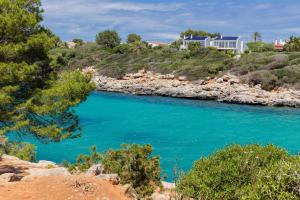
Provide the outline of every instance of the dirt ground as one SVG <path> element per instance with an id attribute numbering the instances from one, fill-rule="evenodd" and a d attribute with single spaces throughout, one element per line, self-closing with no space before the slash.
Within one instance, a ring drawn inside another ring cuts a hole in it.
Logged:
<path id="1" fill-rule="evenodd" d="M 72 176 L 61 177 L 51 176 L 49 177 L 42 177 L 36 178 L 32 180 L 0 184 L 0 200 L 131 200 L 131 198 L 125 196 L 125 189 L 120 186 L 113 185 L 106 181 L 102 180 L 98 180 L 94 177 Z"/>

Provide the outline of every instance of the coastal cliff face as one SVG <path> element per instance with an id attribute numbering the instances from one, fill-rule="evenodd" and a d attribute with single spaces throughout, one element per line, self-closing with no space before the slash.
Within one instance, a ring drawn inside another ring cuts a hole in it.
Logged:
<path id="1" fill-rule="evenodd" d="M 4 155 L 0 157 L 0 199 L 3 200 L 21 199 L 40 200 L 76 200 L 81 199 L 92 200 L 96 199 L 103 200 L 131 200 L 138 199 L 133 196 L 130 185 L 120 185 L 112 180 L 113 175 L 102 174 L 101 176 L 97 176 L 90 173 L 77 174 L 73 175 L 69 173 L 67 169 L 49 161 L 41 161 L 37 163 L 33 163 L 21 160 L 12 156 Z"/>
<path id="2" fill-rule="evenodd" d="M 188 98 L 206 100 L 214 100 L 222 102 L 244 104 L 274 106 L 279 106 L 300 107 L 300 91 L 291 89 L 282 88 L 272 91 L 268 91 L 261 89 L 260 85 L 255 86 L 253 87 L 247 84 L 242 83 L 238 77 L 230 74 L 222 76 L 223 77 L 204 80 L 193 81 L 189 81 L 184 77 L 176 77 L 170 74 L 166 75 L 143 71 L 133 74 L 128 74 L 121 79 L 117 79 L 104 76 L 98 74 L 93 70 L 95 74 L 93 80 L 96 84 L 97 90 L 102 91 L 129 93 L 139 95 L 156 95 L 183 98 Z M 89 71 L 93 69 L 85 69 Z"/>

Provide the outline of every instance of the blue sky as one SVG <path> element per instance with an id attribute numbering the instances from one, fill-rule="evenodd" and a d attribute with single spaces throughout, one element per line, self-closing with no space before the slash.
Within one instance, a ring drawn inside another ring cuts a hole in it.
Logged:
<path id="1" fill-rule="evenodd" d="M 251 34 L 255 31 L 262 33 L 264 41 L 272 41 L 280 38 L 285 39 L 291 35 L 300 35 L 300 0 L 191 0 L 147 0 L 83 0 L 42 0 L 44 11 L 44 24 L 52 30 L 64 40 L 70 40 L 74 38 L 81 38 L 87 41 L 94 41 L 95 37 L 97 33 L 106 29 L 116 29 L 124 40 L 129 33 L 135 33 L 139 34 L 147 41 L 159 40 L 164 41 L 172 41 L 179 37 L 179 33 L 188 28 L 199 29 L 214 32 L 219 32 L 225 35 L 236 35 L 241 36 L 246 40 L 251 40 Z"/>

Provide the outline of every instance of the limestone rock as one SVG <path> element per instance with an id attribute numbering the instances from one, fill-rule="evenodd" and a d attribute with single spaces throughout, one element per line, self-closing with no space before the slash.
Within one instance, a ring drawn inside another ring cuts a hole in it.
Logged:
<path id="1" fill-rule="evenodd" d="M 118 175 L 119 174 L 101 174 L 95 177 L 102 180 L 106 180 L 110 182 L 115 185 L 118 185 L 120 183 L 120 179 Z"/>
<path id="2" fill-rule="evenodd" d="M 40 167 L 47 168 L 51 168 L 58 167 L 56 164 L 56 163 L 49 161 L 41 160 L 37 163 Z"/>
<path id="3" fill-rule="evenodd" d="M 187 81 L 187 77 L 185 76 L 179 76 L 178 79 L 180 81 Z"/>
<path id="4" fill-rule="evenodd" d="M 54 176 L 69 176 L 71 175 L 66 168 L 62 167 L 60 167 L 56 168 L 47 169 L 41 168 L 32 168 L 27 171 L 29 174 L 29 175 L 24 177 L 22 180 L 26 181 L 27 180 L 31 180 L 36 177 Z"/>
<path id="5" fill-rule="evenodd" d="M 157 193 L 153 193 L 151 197 L 151 200 L 170 200 L 171 198 L 169 195 L 165 194 Z"/>
<path id="6" fill-rule="evenodd" d="M 12 173 L 6 173 L 1 175 L 0 176 L 0 183 L 13 182 L 20 181 L 23 177 L 24 176 Z"/>
<path id="7" fill-rule="evenodd" d="M 139 198 L 137 193 L 134 189 L 130 184 L 127 184 L 123 186 L 125 190 L 125 196 L 126 196 L 134 200 L 138 200 Z"/>
<path id="8" fill-rule="evenodd" d="M 96 83 L 98 90 L 105 91 L 119 92 L 136 94 L 137 95 L 155 95 L 197 99 L 206 100 L 215 100 L 223 102 L 234 103 L 258 105 L 281 106 L 300 107 L 300 91 L 291 89 L 286 89 L 280 88 L 275 91 L 264 91 L 259 85 L 252 87 L 249 85 L 242 83 L 238 77 L 230 74 L 225 75 L 217 79 L 211 79 L 211 77 L 207 77 L 206 80 L 200 80 L 191 82 L 187 81 L 179 81 L 184 79 L 183 77 L 176 79 L 173 74 L 162 75 L 158 73 L 156 74 L 147 70 L 147 73 L 128 74 L 126 79 L 120 80 L 99 75 L 93 79 Z"/>
<path id="9" fill-rule="evenodd" d="M 105 167 L 101 164 L 96 164 L 98 165 L 92 165 L 94 166 L 90 167 L 86 173 L 88 175 L 95 176 L 103 174 L 104 168 Z"/>

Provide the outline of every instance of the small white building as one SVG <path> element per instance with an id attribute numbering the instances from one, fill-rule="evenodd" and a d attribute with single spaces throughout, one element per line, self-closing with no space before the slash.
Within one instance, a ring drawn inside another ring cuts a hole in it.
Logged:
<path id="1" fill-rule="evenodd" d="M 181 49 L 183 50 L 188 49 L 188 44 L 191 42 L 198 42 L 200 43 L 202 47 L 206 48 L 207 47 L 213 47 L 219 50 L 221 50 L 226 51 L 231 50 L 235 52 L 235 54 L 240 54 L 244 53 L 247 47 L 246 46 L 244 42 L 245 41 L 242 41 L 240 37 L 236 36 L 219 36 L 215 38 L 206 37 L 194 36 L 192 35 L 188 37 L 184 37 L 183 42 L 183 43 L 180 48 Z"/>

